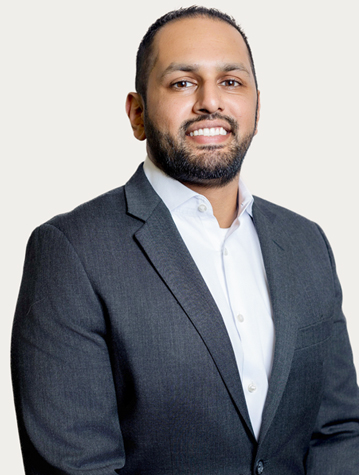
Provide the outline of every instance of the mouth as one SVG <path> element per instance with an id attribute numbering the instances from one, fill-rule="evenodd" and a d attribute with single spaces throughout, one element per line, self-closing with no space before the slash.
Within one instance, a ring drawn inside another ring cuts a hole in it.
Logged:
<path id="1" fill-rule="evenodd" d="M 186 131 L 186 135 L 189 139 L 192 142 L 203 145 L 204 144 L 218 144 L 223 143 L 227 141 L 229 136 L 232 134 L 232 130 L 229 124 L 225 123 L 222 121 L 213 120 L 211 121 L 203 121 L 192 124 Z"/>
<path id="2" fill-rule="evenodd" d="M 190 137 L 199 136 L 211 137 L 218 136 L 226 136 L 229 132 L 225 129 L 222 127 L 213 127 L 209 128 L 200 128 L 190 132 L 189 135 Z"/>

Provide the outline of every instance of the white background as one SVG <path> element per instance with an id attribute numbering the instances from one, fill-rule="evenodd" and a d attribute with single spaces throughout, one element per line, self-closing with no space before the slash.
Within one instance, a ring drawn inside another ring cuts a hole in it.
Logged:
<path id="1" fill-rule="evenodd" d="M 58 213 L 64 212 L 93 197 L 126 182 L 145 156 L 144 144 L 134 140 L 124 109 L 126 93 L 134 89 L 135 55 L 139 43 L 149 25 L 167 11 L 192 3 L 160 0 L 130 2 L 81 0 L 3 1 L 0 5 L 0 142 L 1 164 L 1 298 L 2 304 L 1 333 L 1 471 L 9 475 L 23 473 L 10 385 L 9 346 L 12 319 L 21 277 L 26 242 L 33 228 Z M 357 304 L 359 256 L 357 211 L 358 199 L 358 132 L 359 85 L 357 1 L 303 0 L 299 2 L 284 0 L 222 0 L 220 4 L 204 1 L 203 5 L 216 7 L 234 16 L 247 33 L 254 55 L 262 101 L 262 111 L 259 130 L 245 161 L 243 177 L 252 192 L 296 211 L 319 223 L 324 229 L 333 247 L 344 292 L 344 305 L 357 366 L 359 362 L 359 329 Z"/>

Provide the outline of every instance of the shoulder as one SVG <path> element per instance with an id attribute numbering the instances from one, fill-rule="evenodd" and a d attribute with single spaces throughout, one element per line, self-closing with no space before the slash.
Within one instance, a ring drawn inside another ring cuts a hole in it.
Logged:
<path id="1" fill-rule="evenodd" d="M 53 226 L 65 233 L 69 231 L 74 232 L 83 232 L 96 230 L 101 230 L 104 236 L 108 230 L 115 229 L 116 231 L 127 228 L 131 224 L 138 228 L 138 220 L 143 222 L 158 204 L 160 200 L 144 174 L 142 165 L 141 163 L 137 170 L 125 185 L 112 190 L 82 204 L 71 211 L 54 217 L 43 224 Z"/>
<path id="2" fill-rule="evenodd" d="M 267 218 L 278 226 L 285 226 L 288 232 L 295 230 L 296 232 L 301 229 L 318 231 L 319 227 L 316 223 L 301 215 L 291 210 L 256 196 L 254 196 L 253 213 L 258 216 L 260 215 Z"/>
<path id="3" fill-rule="evenodd" d="M 109 252 L 117 246 L 121 248 L 130 240 L 140 224 L 127 213 L 125 186 L 121 186 L 79 205 L 71 211 L 55 216 L 35 229 L 30 239 L 36 243 L 41 243 L 41 246 L 52 246 L 54 251 L 61 248 L 61 243 L 67 242 L 70 246 L 80 257 L 84 254 L 89 256 L 96 252 L 100 253 Z"/>
<path id="4" fill-rule="evenodd" d="M 53 226 L 64 232 L 67 230 L 74 228 L 87 228 L 104 226 L 114 220 L 115 216 L 117 220 L 126 213 L 126 205 L 124 193 L 124 186 L 120 187 L 105 193 L 91 200 L 81 204 L 72 210 L 68 212 L 55 216 L 44 224 Z"/>
<path id="5" fill-rule="evenodd" d="M 286 241 L 288 245 L 293 248 L 295 247 L 304 248 L 308 251 L 310 249 L 317 250 L 318 246 L 325 252 L 330 251 L 330 247 L 327 239 L 322 229 L 318 224 L 291 210 L 255 196 L 254 198 L 253 211 L 254 222 L 257 228 L 270 228 L 281 241 Z"/>
<path id="6" fill-rule="evenodd" d="M 54 217 L 37 228 L 32 234 L 47 240 L 49 233 L 53 236 L 66 239 L 78 253 L 85 252 L 89 254 L 95 250 L 109 250 L 117 248 L 126 248 L 126 245 L 133 241 L 134 235 L 161 200 L 155 192 L 145 176 L 141 164 L 135 173 L 125 185 L 112 190 L 82 204 L 71 211 Z"/>
<path id="7" fill-rule="evenodd" d="M 97 230 L 104 234 L 111 229 L 117 229 L 122 227 L 130 221 L 128 210 L 128 194 L 132 193 L 133 197 L 141 198 L 143 188 L 150 185 L 146 183 L 146 179 L 142 169 L 142 165 L 140 165 L 135 173 L 125 185 L 109 191 L 93 199 L 78 206 L 71 211 L 55 216 L 41 226 L 52 226 L 65 234 L 70 233 L 74 234 L 79 233 L 90 233 Z M 137 183 L 137 188 L 132 184 Z"/>

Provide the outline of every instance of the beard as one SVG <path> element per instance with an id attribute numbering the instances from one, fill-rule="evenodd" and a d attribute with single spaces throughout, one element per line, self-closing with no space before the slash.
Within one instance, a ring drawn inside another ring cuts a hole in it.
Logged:
<path id="1" fill-rule="evenodd" d="M 238 123 L 231 118 L 217 113 L 201 116 L 196 119 L 187 121 L 181 125 L 177 138 L 162 132 L 155 126 L 145 110 L 144 119 L 144 125 L 148 149 L 150 157 L 155 164 L 159 168 L 170 177 L 183 183 L 194 184 L 210 187 L 221 187 L 230 182 L 238 176 L 245 156 L 255 133 L 255 124 L 252 132 L 240 139 L 238 137 Z M 233 137 L 230 145 L 224 150 L 225 146 L 220 144 L 216 145 L 198 145 L 195 152 L 189 145 L 186 138 L 186 131 L 192 124 L 206 120 L 213 120 L 220 119 L 230 124 Z"/>

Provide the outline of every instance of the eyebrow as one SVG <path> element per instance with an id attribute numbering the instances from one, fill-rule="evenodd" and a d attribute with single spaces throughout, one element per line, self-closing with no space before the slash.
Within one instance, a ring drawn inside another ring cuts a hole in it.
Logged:
<path id="1" fill-rule="evenodd" d="M 200 64 L 195 64 L 177 63 L 173 62 L 165 69 L 161 75 L 161 80 L 165 78 L 165 77 L 173 72 L 179 71 L 186 72 L 194 72 L 194 73 L 198 72 L 200 68 Z M 225 63 L 218 66 L 217 69 L 218 71 L 223 72 L 240 71 L 244 72 L 248 75 L 250 75 L 249 70 L 241 63 Z"/>

